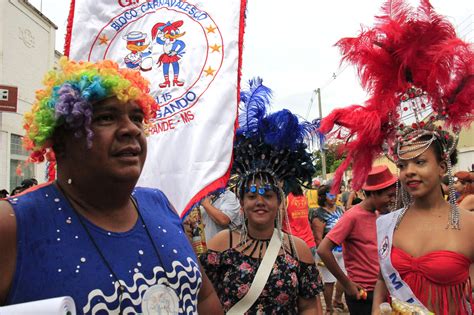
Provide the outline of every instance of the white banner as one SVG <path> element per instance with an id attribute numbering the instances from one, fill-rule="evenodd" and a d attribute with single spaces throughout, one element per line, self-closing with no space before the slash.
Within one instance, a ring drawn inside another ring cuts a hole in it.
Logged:
<path id="1" fill-rule="evenodd" d="M 235 123 L 237 115 L 239 80 L 243 32 L 243 19 L 246 0 L 221 0 L 193 1 L 165 0 L 72 0 L 65 51 L 71 59 L 96 61 L 103 59 L 112 59 L 122 66 L 140 71 L 151 83 L 151 93 L 160 105 L 157 117 L 149 129 L 147 160 L 138 186 L 158 187 L 166 194 L 180 215 L 193 204 L 209 192 L 222 187 L 226 183 L 231 160 Z"/>

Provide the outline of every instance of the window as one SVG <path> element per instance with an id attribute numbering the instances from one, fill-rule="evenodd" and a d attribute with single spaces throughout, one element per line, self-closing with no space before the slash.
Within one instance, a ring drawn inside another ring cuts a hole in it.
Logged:
<path id="1" fill-rule="evenodd" d="M 27 151 L 23 148 L 22 143 L 22 137 L 14 134 L 11 134 L 11 154 L 14 155 L 19 155 L 23 156 L 28 157 L 28 155 Z"/>
<path id="2" fill-rule="evenodd" d="M 16 187 L 20 185 L 23 179 L 35 177 L 33 164 L 24 165 L 24 163 L 28 157 L 28 152 L 23 148 L 22 143 L 22 137 L 18 135 L 11 134 L 11 141 L 10 150 L 11 154 L 10 165 L 10 191 Z M 17 173 L 18 166 L 21 166 L 22 174 L 20 177 Z"/>

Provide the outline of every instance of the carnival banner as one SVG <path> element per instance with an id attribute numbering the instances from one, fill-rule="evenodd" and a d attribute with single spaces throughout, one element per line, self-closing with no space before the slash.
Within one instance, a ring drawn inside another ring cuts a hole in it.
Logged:
<path id="1" fill-rule="evenodd" d="M 151 93 L 160 105 L 156 118 L 149 127 L 147 160 L 138 185 L 159 188 L 166 194 L 180 215 L 184 216 L 186 210 L 208 193 L 224 186 L 229 176 L 233 142 L 237 113 L 240 69 L 246 0 L 208 0 L 204 1 L 154 0 L 72 0 L 64 53 L 72 59 L 94 61 L 111 58 L 122 66 L 139 71 L 151 82 Z"/>

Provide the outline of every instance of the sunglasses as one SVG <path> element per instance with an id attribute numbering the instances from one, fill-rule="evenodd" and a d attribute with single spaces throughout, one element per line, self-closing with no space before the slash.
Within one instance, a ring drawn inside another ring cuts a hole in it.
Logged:
<path id="1" fill-rule="evenodd" d="M 326 192 L 328 193 L 326 193 L 326 198 L 327 198 L 332 200 L 336 198 L 336 195 L 331 193 Z"/>

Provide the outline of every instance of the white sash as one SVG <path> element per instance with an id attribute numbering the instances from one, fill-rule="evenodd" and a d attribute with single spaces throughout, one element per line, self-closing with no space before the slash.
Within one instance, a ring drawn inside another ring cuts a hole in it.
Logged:
<path id="1" fill-rule="evenodd" d="M 388 214 L 380 216 L 377 220 L 377 240 L 380 269 L 382 275 L 385 281 L 386 286 L 389 291 L 391 296 L 397 298 L 397 299 L 422 308 L 427 311 L 426 307 L 417 299 L 410 288 L 402 279 L 398 272 L 393 266 L 391 262 L 391 254 L 393 235 L 397 220 L 397 219 L 401 212 L 401 209 Z"/>
<path id="2" fill-rule="evenodd" d="M 240 315 L 245 313 L 253 304 L 257 300 L 261 293 L 273 269 L 273 266 L 281 247 L 281 241 L 278 230 L 274 228 L 274 232 L 271 239 L 268 247 L 263 258 L 261 263 L 256 273 L 255 277 L 249 290 L 244 297 L 233 306 L 227 313 L 227 315 Z"/>

